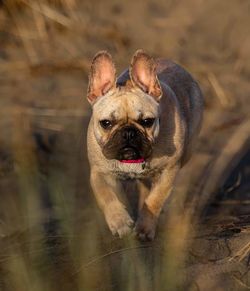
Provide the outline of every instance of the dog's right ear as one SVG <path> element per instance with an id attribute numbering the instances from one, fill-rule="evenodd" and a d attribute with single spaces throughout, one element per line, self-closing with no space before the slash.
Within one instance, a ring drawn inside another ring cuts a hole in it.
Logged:
<path id="1" fill-rule="evenodd" d="M 132 59 L 130 67 L 130 77 L 133 84 L 135 86 L 139 88 L 146 93 L 150 95 L 151 95 L 158 103 L 162 95 L 162 91 L 156 72 L 156 63 L 154 59 L 142 50 L 137 50 Z"/>
<path id="2" fill-rule="evenodd" d="M 97 98 L 104 95 L 116 86 L 116 73 L 115 66 L 112 59 L 111 55 L 108 52 L 104 51 L 99 51 L 95 56 L 92 61 L 91 68 L 89 76 L 89 82 L 88 87 L 87 98 L 91 105 L 92 104 L 93 104 Z"/>

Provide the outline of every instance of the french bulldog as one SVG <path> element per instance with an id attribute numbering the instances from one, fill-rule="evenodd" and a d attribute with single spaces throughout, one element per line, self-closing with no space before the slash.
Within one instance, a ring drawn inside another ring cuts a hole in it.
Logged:
<path id="1" fill-rule="evenodd" d="M 163 59 L 155 59 L 142 50 L 138 50 L 134 55 L 129 67 L 116 79 L 116 69 L 110 53 L 103 51 L 98 52 L 93 59 L 90 71 L 87 98 L 92 107 L 92 114 L 89 124 L 87 136 L 87 148 L 91 171 L 90 176 L 90 182 L 97 201 L 104 214 L 107 224 L 113 235 L 124 236 L 134 230 L 140 240 L 154 240 L 157 222 L 162 209 L 172 190 L 177 174 L 189 159 L 196 140 L 201 127 L 203 111 L 203 96 L 198 84 L 186 70 L 172 61 Z M 126 207 L 119 197 L 123 190 L 125 183 L 135 183 L 139 193 L 138 214 L 135 223 L 128 212 Z"/>

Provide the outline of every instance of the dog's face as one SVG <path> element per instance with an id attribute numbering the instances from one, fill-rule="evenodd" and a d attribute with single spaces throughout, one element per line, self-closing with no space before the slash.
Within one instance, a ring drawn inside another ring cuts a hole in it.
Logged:
<path id="1" fill-rule="evenodd" d="M 149 157 L 152 151 L 152 146 L 159 131 L 159 111 L 157 102 L 152 98 L 142 93 L 138 90 L 131 91 L 115 89 L 112 93 L 100 99 L 93 107 L 94 133 L 99 144 L 101 145 L 103 153 L 107 159 L 128 160 L 132 160 L 145 159 Z"/>
<path id="2" fill-rule="evenodd" d="M 141 51 L 138 51 L 133 58 L 130 68 L 130 85 L 123 87 L 116 87 L 115 67 L 109 54 L 105 52 L 99 52 L 93 60 L 90 74 L 88 96 L 88 101 L 92 104 L 93 112 L 93 124 L 95 137 L 102 150 L 102 152 L 107 159 L 114 159 L 122 161 L 143 161 L 150 157 L 153 145 L 158 135 L 160 123 L 159 124 L 160 115 L 159 100 L 161 96 L 161 89 L 155 71 L 155 63 L 150 57 Z"/>

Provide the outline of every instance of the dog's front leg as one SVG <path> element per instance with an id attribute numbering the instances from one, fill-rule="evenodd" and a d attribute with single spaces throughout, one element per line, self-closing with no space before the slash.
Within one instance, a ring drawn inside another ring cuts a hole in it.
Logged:
<path id="1" fill-rule="evenodd" d="M 177 172 L 178 174 L 179 166 L 175 166 L 171 168 L 166 168 L 153 182 L 152 188 L 149 195 L 145 200 L 142 208 L 140 211 L 138 219 L 136 223 L 136 232 L 139 239 L 143 241 L 148 240 L 153 240 L 155 235 L 156 226 L 157 224 L 158 218 L 163 207 L 165 202 L 169 196 L 171 192 Z"/>
<path id="2" fill-rule="evenodd" d="M 138 194 L 139 194 L 138 201 L 138 207 L 137 212 L 138 210 L 138 217 L 143 207 L 144 203 L 146 199 L 149 195 L 151 187 L 152 186 L 150 181 L 146 179 L 142 180 L 137 180 Z"/>
<path id="3" fill-rule="evenodd" d="M 117 235 L 120 237 L 122 237 L 130 232 L 133 225 L 133 221 L 130 216 L 126 210 L 124 205 L 120 202 L 116 194 L 120 189 L 119 183 L 115 177 L 111 175 L 105 173 L 105 174 L 101 173 L 94 169 L 92 169 L 91 173 L 91 177 L 90 179 L 92 188 L 99 206 L 103 212 L 107 223 L 113 235 Z"/>

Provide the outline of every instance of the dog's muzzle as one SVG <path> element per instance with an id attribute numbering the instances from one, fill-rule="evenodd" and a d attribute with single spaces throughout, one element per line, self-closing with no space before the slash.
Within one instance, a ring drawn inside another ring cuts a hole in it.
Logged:
<path id="1" fill-rule="evenodd" d="M 143 160 L 149 157 L 152 151 L 152 147 L 150 142 L 140 130 L 133 126 L 124 126 L 115 132 L 108 142 L 103 148 L 103 154 L 109 159 L 115 159 L 121 161 L 134 161 Z"/>

